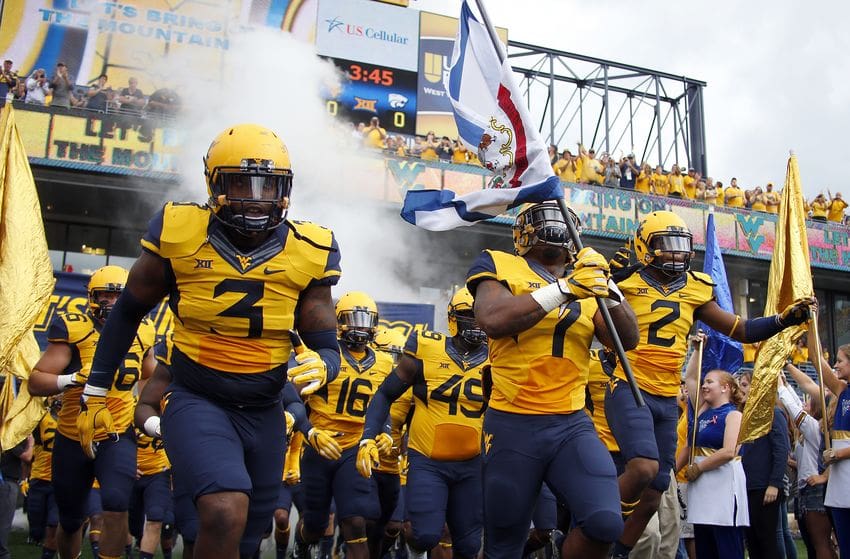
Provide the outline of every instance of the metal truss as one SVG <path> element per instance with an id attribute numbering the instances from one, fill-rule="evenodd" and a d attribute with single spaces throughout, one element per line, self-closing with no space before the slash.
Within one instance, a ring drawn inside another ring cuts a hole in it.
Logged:
<path id="1" fill-rule="evenodd" d="M 684 168 L 692 167 L 706 176 L 707 170 L 703 92 L 705 82 L 686 77 L 509 40 L 508 55 L 527 106 L 545 141 L 575 153 L 576 143 L 580 142 L 598 153 L 605 151 L 617 158 L 633 152 L 637 162 L 648 162 L 652 167 L 660 163 L 668 171 L 675 162 Z"/>

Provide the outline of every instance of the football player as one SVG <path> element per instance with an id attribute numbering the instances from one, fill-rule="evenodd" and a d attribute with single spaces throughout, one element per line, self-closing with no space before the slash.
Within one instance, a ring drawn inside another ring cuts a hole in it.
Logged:
<path id="1" fill-rule="evenodd" d="M 381 515 L 374 526 L 374 531 L 369 535 L 370 556 L 382 558 L 395 543 L 402 529 L 403 513 L 399 506 L 402 497 L 401 476 L 401 451 L 404 446 L 403 433 L 408 421 L 412 403 L 412 391 L 408 390 L 404 395 L 393 403 L 390 409 L 389 424 L 389 433 L 383 432 L 379 435 L 385 448 L 390 445 L 389 451 L 380 454 L 380 461 L 372 477 L 376 484 L 381 508 Z M 391 357 L 394 366 L 398 364 L 403 352 L 407 337 L 400 329 L 380 327 L 374 339 L 373 346 L 376 350 L 387 353 Z"/>
<path id="2" fill-rule="evenodd" d="M 778 315 L 744 320 L 720 307 L 715 299 L 713 282 L 707 274 L 690 270 L 693 248 L 692 235 L 684 221 L 672 211 L 655 211 L 641 221 L 635 233 L 633 243 L 637 266 L 625 266 L 631 259 L 629 247 L 624 248 L 610 264 L 624 272 L 617 283 L 636 315 L 640 331 L 640 344 L 626 354 L 647 405 L 638 409 L 619 363 L 605 395 L 606 417 L 626 465 L 619 479 L 623 513 L 627 518 L 624 531 L 614 550 L 614 558 L 626 558 L 659 505 L 662 494 L 668 488 L 676 451 L 678 411 L 677 400 L 682 369 L 687 352 L 687 336 L 695 320 L 700 320 L 716 330 L 742 342 L 750 343 L 767 339 L 785 328 L 807 321 L 813 300 L 805 299 L 793 303 Z"/>
<path id="3" fill-rule="evenodd" d="M 390 405 L 412 387 L 414 398 L 413 414 L 409 431 L 408 454 L 409 467 L 406 491 L 406 510 L 413 532 L 408 544 L 420 557 L 439 544 L 444 525 L 448 523 L 453 549 L 453 556 L 459 559 L 470 559 L 478 556 L 481 540 L 481 419 L 484 408 L 481 372 L 488 362 L 486 335 L 474 320 L 472 295 L 465 287 L 454 294 L 448 306 L 449 336 L 429 331 L 414 332 L 408 337 L 402 358 L 395 370 L 381 386 L 367 412 L 367 424 L 360 442 L 357 463 L 358 470 L 364 478 L 371 476 L 373 468 L 380 463 L 378 441 L 382 436 L 382 427 L 390 411 Z"/>
<path id="4" fill-rule="evenodd" d="M 153 217 L 141 242 L 143 250 L 106 325 L 83 395 L 85 403 L 77 422 L 84 437 L 111 430 L 105 391 L 140 319 L 167 295 L 175 317 L 171 371 L 174 378 L 163 413 L 161 430 L 177 486 L 184 485 L 197 506 L 199 525 L 194 554 L 206 558 L 253 556 L 272 515 L 283 470 L 286 425 L 279 395 L 288 375 L 309 393 L 337 375 L 339 361 L 331 289 L 340 276 L 338 247 L 331 231 L 310 223 L 286 219 L 293 179 L 288 150 L 274 131 L 251 123 L 228 127 L 213 140 L 203 160 L 209 200 L 205 206 L 169 202 Z M 291 347 L 289 330 L 297 327 L 309 349 L 297 357 L 298 366 L 286 370 Z M 149 425 L 148 434 L 154 434 L 159 426 Z"/>
<path id="5" fill-rule="evenodd" d="M 601 255 L 588 246 L 577 253 L 560 209 L 554 201 L 525 207 L 517 216 L 512 230 L 516 255 L 494 250 L 483 251 L 470 269 L 466 284 L 475 297 L 475 317 L 489 338 L 492 392 L 484 418 L 483 442 L 484 530 L 484 556 L 493 559 L 520 557 L 537 497 L 544 479 L 559 502 L 567 504 L 576 522 L 562 545 L 563 556 L 601 559 L 622 531 L 615 466 L 598 438 L 584 408 L 590 345 L 595 335 L 607 348 L 614 343 L 593 297 L 603 298 L 626 349 L 637 344 L 637 328 L 633 312 L 609 282 L 608 264 Z M 572 211 L 569 218 L 580 232 L 580 221 Z"/>
<path id="6" fill-rule="evenodd" d="M 309 410 L 309 420 L 314 427 L 308 435 L 308 446 L 302 455 L 301 476 L 305 499 L 305 509 L 296 534 L 296 555 L 302 557 L 306 546 L 318 541 L 328 526 L 331 500 L 335 501 L 337 518 L 346 547 L 346 556 L 355 559 L 369 558 L 366 520 L 376 520 L 380 515 L 378 499 L 371 482 L 359 476 L 356 469 L 357 444 L 362 435 L 367 406 L 381 382 L 393 367 L 392 359 L 383 352 L 375 352 L 369 345 L 374 339 L 378 324 L 377 304 L 364 292 L 348 292 L 339 299 L 335 307 L 339 334 L 339 344 L 342 360 L 338 378 L 310 395 L 305 402 Z"/>
<path id="7" fill-rule="evenodd" d="M 77 419 L 81 412 L 80 395 L 92 365 L 93 357 L 100 342 L 103 327 L 127 281 L 127 270 L 117 266 L 104 266 L 93 273 L 88 283 L 88 302 L 85 314 L 65 313 L 55 315 L 48 329 L 48 347 L 33 370 L 30 379 L 30 392 L 34 395 L 48 396 L 63 393 L 52 459 L 54 493 L 59 513 L 57 540 L 60 557 L 75 557 L 79 554 L 89 492 L 96 477 L 100 484 L 100 494 L 103 510 L 103 529 L 99 542 L 99 554 L 104 557 L 116 557 L 123 553 L 127 538 L 127 513 L 136 471 L 136 451 L 132 420 L 135 399 L 133 390 L 139 378 L 147 378 L 155 367 L 152 348 L 155 334 L 153 326 L 141 318 L 129 331 L 128 343 L 123 347 L 103 392 L 108 398 L 108 407 L 102 408 L 111 418 L 109 433 L 101 430 L 89 437 L 78 430 Z"/>
<path id="8" fill-rule="evenodd" d="M 29 537 L 31 541 L 42 546 L 42 559 L 51 559 L 56 554 L 56 533 L 58 521 L 58 514 L 51 481 L 52 477 L 52 453 L 57 424 L 56 419 L 61 402 L 60 397 L 51 397 L 47 399 L 48 409 L 33 433 L 34 442 L 33 455 L 29 477 L 29 488 L 26 501 L 26 510 L 29 527 Z"/>
<path id="9" fill-rule="evenodd" d="M 130 532 L 137 539 L 139 550 L 139 559 L 152 559 L 160 542 L 163 523 L 173 504 L 170 464 L 167 457 L 160 437 L 152 437 L 140 430 L 136 432 L 137 455 L 137 466 L 139 477 L 134 484 L 129 517 Z"/>

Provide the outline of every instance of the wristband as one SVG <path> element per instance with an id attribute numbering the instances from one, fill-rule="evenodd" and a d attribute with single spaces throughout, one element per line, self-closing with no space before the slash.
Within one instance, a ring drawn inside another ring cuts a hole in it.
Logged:
<path id="1" fill-rule="evenodd" d="M 82 397 L 84 401 L 90 396 L 106 396 L 107 392 L 107 389 L 86 384 L 83 391 Z"/>
<path id="2" fill-rule="evenodd" d="M 74 379 L 75 373 L 70 373 L 72 374 L 58 375 L 56 380 L 57 388 L 61 391 L 65 390 L 68 386 L 74 383 Z"/>
<path id="3" fill-rule="evenodd" d="M 161 430 L 160 428 L 161 418 L 155 415 L 150 417 L 144 422 L 143 427 L 144 432 L 149 436 L 159 438 L 161 437 Z"/>
<path id="4" fill-rule="evenodd" d="M 547 314 L 557 308 L 568 300 L 568 296 L 562 292 L 558 282 L 555 282 L 538 289 L 529 294 Z"/>

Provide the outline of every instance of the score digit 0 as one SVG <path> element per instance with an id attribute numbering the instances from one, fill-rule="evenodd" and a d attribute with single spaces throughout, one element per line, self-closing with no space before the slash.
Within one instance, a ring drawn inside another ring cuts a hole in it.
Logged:
<path id="1" fill-rule="evenodd" d="M 405 114 L 401 112 L 394 112 L 393 117 L 394 126 L 398 128 L 403 128 L 405 124 Z"/>
<path id="2" fill-rule="evenodd" d="M 326 102 L 326 106 L 328 113 L 332 116 L 336 116 L 338 113 L 338 102 L 334 100 L 329 100 Z"/>

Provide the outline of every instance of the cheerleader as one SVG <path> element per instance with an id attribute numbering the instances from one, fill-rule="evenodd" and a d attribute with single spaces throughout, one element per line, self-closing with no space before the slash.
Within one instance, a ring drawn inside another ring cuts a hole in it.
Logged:
<path id="1" fill-rule="evenodd" d="M 687 521 L 693 524 L 697 556 L 701 559 L 744 559 L 743 527 L 749 526 L 747 494 L 745 476 L 738 452 L 737 442 L 742 415 L 738 408 L 743 401 L 743 393 L 734 378 L 727 371 L 711 370 L 704 378 L 698 394 L 697 387 L 698 369 L 697 360 L 693 354 L 688 365 L 686 382 L 691 403 L 697 411 L 695 460 L 685 471 L 688 482 L 688 500 Z M 706 338 L 702 333 L 691 342 Z"/>

